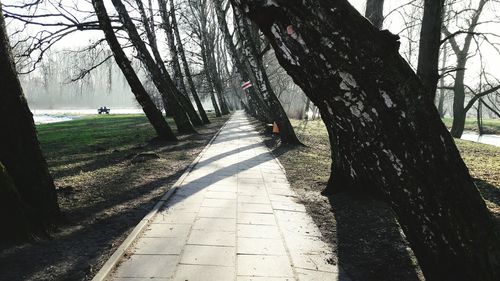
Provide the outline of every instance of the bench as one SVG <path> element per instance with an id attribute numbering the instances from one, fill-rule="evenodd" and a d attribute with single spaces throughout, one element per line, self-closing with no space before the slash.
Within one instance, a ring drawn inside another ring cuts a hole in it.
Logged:
<path id="1" fill-rule="evenodd" d="M 108 114 L 110 113 L 110 109 L 108 108 L 99 108 L 98 110 L 98 114 Z"/>

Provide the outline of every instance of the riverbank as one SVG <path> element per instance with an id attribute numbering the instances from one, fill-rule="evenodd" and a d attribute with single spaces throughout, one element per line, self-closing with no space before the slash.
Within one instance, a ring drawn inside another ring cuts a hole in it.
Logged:
<path id="1" fill-rule="evenodd" d="M 483 119 L 482 123 L 484 132 L 486 134 L 496 135 L 500 135 L 500 119 Z M 478 133 L 477 121 L 476 118 L 466 118 L 464 129 L 466 131 Z M 442 120 L 449 130 L 451 128 L 453 120 L 453 118 L 446 117 L 442 119 Z"/>
<path id="2" fill-rule="evenodd" d="M 320 229 L 323 235 L 338 255 L 339 264 L 353 281 L 374 281 L 423 280 L 423 276 L 412 252 L 390 207 L 386 204 L 363 194 L 347 192 L 324 198 L 320 193 L 325 187 L 329 177 L 331 160 L 329 142 L 325 126 L 320 120 L 305 122 L 306 121 L 291 120 L 299 138 L 307 147 L 276 146 L 275 139 L 266 135 L 266 142 L 285 168 L 288 179 Z M 500 222 L 500 147 L 476 143 L 456 139 L 456 143 L 466 164 L 489 208 Z"/>
<path id="3" fill-rule="evenodd" d="M 177 179 L 228 118 L 211 117 L 212 124 L 197 129 L 199 134 L 181 135 L 178 143 L 168 143 L 151 141 L 155 135 L 153 130 L 143 115 L 110 115 L 108 116 L 88 116 L 72 121 L 37 126 L 40 143 L 56 185 L 59 203 L 67 222 L 59 228 L 50 240 L 42 240 L 17 246 L 1 245 L 0 258 L 0 280 L 89 280 L 122 242 L 135 226 Z M 172 120 L 167 121 L 175 128 Z"/>
<path id="4" fill-rule="evenodd" d="M 35 109 L 32 110 L 34 121 L 36 125 L 44 124 L 48 124 L 69 121 L 80 118 L 84 116 L 97 116 L 97 109 Z M 143 111 L 141 109 L 133 108 L 113 108 L 110 112 L 112 115 L 117 114 L 143 114 Z"/>

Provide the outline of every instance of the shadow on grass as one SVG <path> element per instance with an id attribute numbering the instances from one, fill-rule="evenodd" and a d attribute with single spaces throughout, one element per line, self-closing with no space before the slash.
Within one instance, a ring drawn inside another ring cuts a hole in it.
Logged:
<path id="1" fill-rule="evenodd" d="M 483 180 L 474 177 L 474 181 L 476 185 L 484 199 L 485 199 L 493 203 L 498 207 L 500 207 L 500 188 L 497 187 Z"/>

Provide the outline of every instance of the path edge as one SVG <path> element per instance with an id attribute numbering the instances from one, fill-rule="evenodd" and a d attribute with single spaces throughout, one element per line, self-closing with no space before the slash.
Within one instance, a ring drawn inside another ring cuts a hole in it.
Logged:
<path id="1" fill-rule="evenodd" d="M 143 219 L 136 225 L 132 231 L 104 264 L 94 277 L 93 276 L 92 281 L 104 281 L 116 266 L 129 248 L 136 239 L 145 229 L 150 223 L 159 210 L 170 197 L 174 194 L 184 181 L 187 176 L 199 162 L 201 158 L 212 144 L 215 139 L 226 126 L 234 113 L 232 113 L 226 121 L 210 140 L 198 155 L 185 170 L 183 173 L 170 189 L 165 193 Z"/>

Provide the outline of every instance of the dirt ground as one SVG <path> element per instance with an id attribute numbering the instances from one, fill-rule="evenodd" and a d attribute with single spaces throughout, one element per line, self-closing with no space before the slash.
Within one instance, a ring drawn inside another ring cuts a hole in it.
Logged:
<path id="1" fill-rule="evenodd" d="M 90 280 L 135 226 L 147 213 L 157 201 L 172 185 L 228 118 L 213 119 L 213 123 L 197 130 L 199 134 L 179 136 L 179 143 L 146 142 L 140 133 L 141 127 L 149 125 L 138 122 L 129 122 L 126 126 L 137 126 L 137 141 L 110 142 L 110 145 L 100 144 L 81 147 L 82 152 L 64 153 L 62 148 L 50 153 L 47 159 L 57 187 L 59 204 L 67 222 L 52 234 L 51 240 L 40 240 L 20 245 L 0 245 L 0 280 Z M 43 140 L 44 135 L 51 127 L 41 131 Z M 69 122 L 67 127 L 60 130 L 71 130 Z M 62 140 L 61 145 L 66 141 Z"/>

